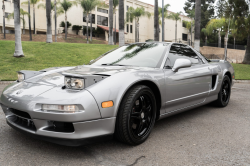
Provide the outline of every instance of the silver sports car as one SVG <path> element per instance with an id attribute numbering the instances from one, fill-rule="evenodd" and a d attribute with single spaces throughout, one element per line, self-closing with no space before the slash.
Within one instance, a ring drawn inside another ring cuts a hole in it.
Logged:
<path id="1" fill-rule="evenodd" d="M 175 43 L 147 42 L 126 45 L 115 49 L 102 55 L 96 59 L 91 61 L 89 65 L 85 65 L 74 67 L 59 67 L 46 69 L 39 71 L 29 71 L 23 70 L 18 72 L 18 80 L 5 88 L 0 98 L 1 106 L 6 116 L 6 120 L 9 125 L 15 129 L 37 138 L 60 144 L 71 146 L 78 146 L 95 141 L 107 139 L 115 137 L 117 139 L 125 143 L 136 145 L 143 143 L 149 136 L 157 120 L 213 102 L 216 106 L 223 107 L 227 106 L 230 100 L 231 88 L 234 82 L 235 73 L 233 68 L 230 63 L 225 60 L 209 60 L 189 46 L 182 44 Z"/>

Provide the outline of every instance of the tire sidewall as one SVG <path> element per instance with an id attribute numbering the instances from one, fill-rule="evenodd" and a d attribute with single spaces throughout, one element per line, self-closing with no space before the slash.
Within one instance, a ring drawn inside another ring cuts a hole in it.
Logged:
<path id="1" fill-rule="evenodd" d="M 225 75 L 222 81 L 220 91 L 218 97 L 220 103 L 222 107 L 226 107 L 228 104 L 230 100 L 231 92 L 231 82 L 228 76 L 226 75 Z M 224 81 L 228 81 L 229 85 L 229 94 L 227 102 L 224 102 L 222 99 L 222 95 L 221 95 L 223 87 L 223 83 Z"/>

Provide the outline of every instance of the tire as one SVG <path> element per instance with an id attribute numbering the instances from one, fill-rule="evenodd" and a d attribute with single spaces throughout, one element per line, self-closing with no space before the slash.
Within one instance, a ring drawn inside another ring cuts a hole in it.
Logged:
<path id="1" fill-rule="evenodd" d="M 218 93 L 218 98 L 214 103 L 215 106 L 222 107 L 226 107 L 228 104 L 230 100 L 231 92 L 231 83 L 230 78 L 226 75 L 225 75 L 222 82 L 219 94 Z"/>
<path id="2" fill-rule="evenodd" d="M 154 94 L 150 88 L 146 86 L 142 85 L 138 85 L 133 87 L 127 92 L 122 101 L 117 115 L 115 134 L 115 137 L 120 141 L 127 144 L 134 145 L 138 145 L 144 142 L 148 138 L 155 123 L 156 117 L 156 108 L 157 110 L 156 102 Z"/>

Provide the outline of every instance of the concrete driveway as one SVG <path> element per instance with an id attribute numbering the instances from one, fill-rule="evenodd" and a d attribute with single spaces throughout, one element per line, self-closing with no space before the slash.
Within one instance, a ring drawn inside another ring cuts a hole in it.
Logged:
<path id="1" fill-rule="evenodd" d="M 235 84 L 233 89 L 230 104 L 225 108 L 218 108 L 208 105 L 158 121 L 155 126 L 148 140 L 143 144 L 135 147 L 122 144 L 116 141 L 111 141 L 79 147 L 69 147 L 57 145 L 51 143 L 45 142 L 31 138 L 16 131 L 6 124 L 4 114 L 0 108 L 0 161 L 1 165 L 84 165 L 88 166 L 101 165 L 107 166 L 128 165 L 163 166 L 168 165 L 172 166 L 177 165 L 236 165 L 250 165 L 250 84 Z M 0 91 L 4 89 L 4 85 L 0 85 Z"/>

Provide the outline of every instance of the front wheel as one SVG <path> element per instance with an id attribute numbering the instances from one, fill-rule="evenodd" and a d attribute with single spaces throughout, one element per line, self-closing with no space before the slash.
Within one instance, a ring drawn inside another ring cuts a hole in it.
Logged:
<path id="1" fill-rule="evenodd" d="M 142 85 L 138 85 L 130 89 L 127 93 L 123 99 L 121 104 L 117 115 L 116 128 L 115 134 L 116 138 L 122 142 L 127 143 L 133 145 L 137 145 L 143 143 L 148 137 L 155 123 L 156 115 L 156 104 L 155 97 L 151 89 L 146 86 Z"/>
<path id="2" fill-rule="evenodd" d="M 219 107 L 226 107 L 228 104 L 230 100 L 231 92 L 231 82 L 228 76 L 226 74 L 223 79 L 220 91 L 218 95 L 218 99 L 215 101 L 215 105 Z"/>

